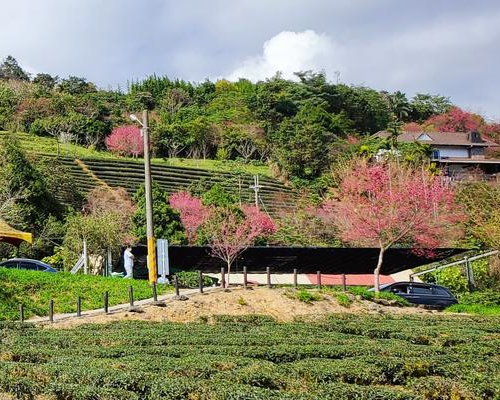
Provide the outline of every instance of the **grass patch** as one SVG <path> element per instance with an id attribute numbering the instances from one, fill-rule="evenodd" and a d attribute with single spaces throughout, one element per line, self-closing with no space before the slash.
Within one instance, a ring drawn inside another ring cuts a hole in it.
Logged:
<path id="1" fill-rule="evenodd" d="M 448 312 L 459 313 L 463 313 L 483 315 L 500 315 L 500 305 L 494 305 L 490 306 L 479 304 L 456 304 L 444 309 Z"/>
<path id="2" fill-rule="evenodd" d="M 366 287 L 349 287 L 348 290 L 351 293 L 356 296 L 360 296 L 362 299 L 370 301 L 376 301 L 376 299 L 382 299 L 396 302 L 399 306 L 410 306 L 411 304 L 405 299 L 395 294 L 388 292 L 381 291 L 378 294 L 373 291 L 369 291 Z"/>
<path id="3" fill-rule="evenodd" d="M 338 303 L 340 305 L 347 308 L 348 307 L 352 304 L 353 301 L 351 300 L 347 294 L 343 293 L 336 292 L 334 295 L 334 296 Z"/>
<path id="4" fill-rule="evenodd" d="M 23 304 L 26 318 L 34 316 L 48 316 L 48 304 L 50 299 L 54 299 L 54 309 L 56 313 L 67 313 L 76 311 L 76 299 L 79 295 L 82 299 L 82 310 L 98 309 L 103 306 L 103 293 L 108 290 L 110 306 L 128 302 L 128 287 L 132 285 L 134 292 L 134 298 L 138 300 L 149 298 L 153 295 L 148 281 L 136 280 L 125 280 L 121 278 L 107 278 L 98 276 L 80 275 L 74 275 L 62 272 L 56 273 L 48 273 L 33 271 L 16 270 L 0 268 L 0 320 L 15 320 L 19 318 L 18 310 L 19 304 Z M 173 291 L 169 285 L 158 285 L 158 294 L 163 294 Z"/>
<path id="5" fill-rule="evenodd" d="M 319 301 L 324 299 L 323 298 L 320 293 L 310 291 L 304 288 L 302 288 L 298 290 L 286 290 L 284 293 L 285 296 L 289 298 L 298 300 L 305 303 L 310 304 L 315 301 Z"/>

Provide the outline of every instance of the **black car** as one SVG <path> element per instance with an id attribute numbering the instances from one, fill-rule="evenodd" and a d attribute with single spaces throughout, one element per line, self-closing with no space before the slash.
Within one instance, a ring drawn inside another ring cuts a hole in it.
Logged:
<path id="1" fill-rule="evenodd" d="M 411 303 L 436 308 L 444 308 L 459 302 L 457 300 L 450 290 L 442 286 L 433 284 L 413 282 L 398 282 L 390 284 L 382 285 L 379 290 L 393 293 L 404 298 Z"/>
<path id="2" fill-rule="evenodd" d="M 1 262 L 0 265 L 1 268 L 19 269 L 37 271 L 45 272 L 49 272 L 53 273 L 58 271 L 47 264 L 40 261 L 31 259 L 16 258 L 14 259 L 10 259 L 6 261 Z"/>

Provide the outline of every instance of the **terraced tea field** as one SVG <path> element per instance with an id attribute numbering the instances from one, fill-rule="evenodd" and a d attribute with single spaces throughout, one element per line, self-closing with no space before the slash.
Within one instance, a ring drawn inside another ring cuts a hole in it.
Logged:
<path id="1" fill-rule="evenodd" d="M 133 194 L 144 181 L 144 168 L 141 163 L 129 161 L 98 159 L 76 159 L 65 157 L 58 157 L 59 161 L 68 168 L 76 184 L 85 192 L 99 185 L 107 185 L 111 187 L 123 187 Z M 245 174 L 235 174 L 219 172 L 214 172 L 192 168 L 186 168 L 163 165 L 152 165 L 152 178 L 163 189 L 170 193 L 186 189 L 194 185 L 202 183 L 209 185 L 218 183 L 231 192 L 235 194 L 245 203 L 254 201 L 254 194 L 250 186 L 253 182 L 253 177 Z M 260 177 L 261 190 L 259 194 L 265 206 L 270 212 L 280 209 L 289 208 L 293 206 L 294 193 L 280 182 L 272 178 Z"/>
<path id="2" fill-rule="evenodd" d="M 204 322 L 185 324 L 140 322 L 124 322 L 105 325 L 88 325 L 70 329 L 41 329 L 30 325 L 0 324 L 0 398 L 38 399 L 143 399 L 147 400 L 166 399 L 272 399 L 331 400 L 362 399 L 374 400 L 461 399 L 500 399 L 500 319 L 442 315 L 412 316 L 346 315 L 338 314 L 316 323 L 277 323 L 268 317 L 247 316 L 239 317 L 219 316 L 213 325 Z"/>

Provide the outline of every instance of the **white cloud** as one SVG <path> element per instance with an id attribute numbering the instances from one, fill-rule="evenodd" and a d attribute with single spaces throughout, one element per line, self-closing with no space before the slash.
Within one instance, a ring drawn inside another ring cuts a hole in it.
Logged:
<path id="1" fill-rule="evenodd" d="M 231 80 L 236 80 L 240 78 L 246 78 L 255 81 L 271 77 L 278 71 L 282 73 L 284 78 L 289 79 L 295 78 L 294 73 L 300 71 L 305 71 L 309 70 L 318 71 L 324 70 L 330 74 L 341 68 L 341 49 L 327 34 L 319 34 L 312 30 L 308 30 L 301 32 L 283 31 L 264 43 L 262 55 L 251 57 L 243 62 L 227 77 Z"/>

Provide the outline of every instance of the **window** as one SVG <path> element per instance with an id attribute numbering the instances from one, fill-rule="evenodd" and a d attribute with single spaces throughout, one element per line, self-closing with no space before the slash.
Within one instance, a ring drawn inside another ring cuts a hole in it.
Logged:
<path id="1" fill-rule="evenodd" d="M 6 268 L 17 268 L 18 266 L 17 262 L 8 262 L 2 265 L 1 266 L 1 267 Z"/>
<path id="2" fill-rule="evenodd" d="M 38 265 L 33 263 L 21 262 L 20 267 L 20 269 L 29 270 L 33 270 L 35 271 L 40 270 Z"/>
<path id="3" fill-rule="evenodd" d="M 433 150 L 432 153 L 432 158 L 435 159 L 440 159 L 440 151 L 438 150 Z"/>
<path id="4" fill-rule="evenodd" d="M 391 287 L 391 292 L 394 293 L 407 293 L 407 286 L 405 285 L 395 285 Z"/>
<path id="5" fill-rule="evenodd" d="M 427 295 L 431 295 L 432 293 L 430 288 L 426 287 L 417 286 L 413 286 L 411 292 L 414 294 Z"/>
<path id="6" fill-rule="evenodd" d="M 432 293 L 439 296 L 444 296 L 449 297 L 449 293 L 444 288 L 436 287 L 432 287 Z"/>

